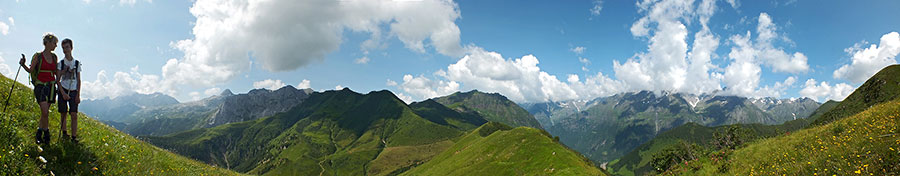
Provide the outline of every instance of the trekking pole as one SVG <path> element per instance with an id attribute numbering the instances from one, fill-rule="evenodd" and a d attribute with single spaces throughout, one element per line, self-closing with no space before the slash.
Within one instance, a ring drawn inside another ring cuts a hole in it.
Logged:
<path id="1" fill-rule="evenodd" d="M 6 102 L 5 101 L 5 106 L 3 112 L 4 113 L 6 113 L 6 111 L 9 105 L 9 100 L 13 92 L 14 87 L 17 80 L 17 78 L 21 69 L 21 65 L 19 65 L 16 75 L 13 82 L 12 81 L 11 86 Z M 22 58 L 25 58 L 25 56 L 26 55 L 22 54 Z"/>

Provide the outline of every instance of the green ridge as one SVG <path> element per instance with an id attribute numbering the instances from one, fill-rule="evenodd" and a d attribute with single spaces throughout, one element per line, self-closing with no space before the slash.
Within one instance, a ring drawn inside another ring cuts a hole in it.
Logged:
<path id="1" fill-rule="evenodd" d="M 870 78 L 839 104 L 834 109 L 812 119 L 812 125 L 823 125 L 833 121 L 859 113 L 879 103 L 890 101 L 900 97 L 900 65 L 892 65 L 884 68 Z"/>
<path id="2" fill-rule="evenodd" d="M 475 173 L 482 175 L 605 175 L 601 170 L 593 166 L 588 159 L 554 141 L 547 133 L 542 130 L 528 127 L 519 127 L 515 128 L 496 122 L 489 122 L 464 137 L 451 147 L 427 162 L 400 175 L 471 175 Z"/>
<path id="3" fill-rule="evenodd" d="M 540 123 L 530 114 L 524 109 L 517 104 L 511 101 L 505 97 L 497 93 L 483 93 L 476 90 L 466 92 L 459 92 L 443 97 L 436 98 L 433 100 L 449 108 L 464 113 L 474 113 L 479 115 L 489 121 L 500 122 L 515 127 L 522 126 L 542 129 Z"/>

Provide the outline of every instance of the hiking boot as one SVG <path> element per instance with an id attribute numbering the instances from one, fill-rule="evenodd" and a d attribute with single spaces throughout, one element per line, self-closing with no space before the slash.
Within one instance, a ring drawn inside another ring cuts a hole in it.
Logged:
<path id="1" fill-rule="evenodd" d="M 71 136 L 71 140 L 74 144 L 78 144 L 80 142 L 78 141 L 76 136 Z"/>
<path id="2" fill-rule="evenodd" d="M 43 133 L 44 135 L 43 134 L 43 139 L 42 143 L 47 144 L 49 144 L 51 139 L 50 140 L 51 136 L 51 132 L 50 134 L 49 129 L 45 129 Z"/>
<path id="3" fill-rule="evenodd" d="M 36 144 L 40 144 L 43 143 L 42 138 L 43 130 L 39 129 L 36 132 L 35 136 Z"/>
<path id="4" fill-rule="evenodd" d="M 61 136 L 60 137 L 62 138 L 66 138 L 70 136 L 66 133 L 68 132 L 64 130 L 62 131 L 61 132 Z"/>

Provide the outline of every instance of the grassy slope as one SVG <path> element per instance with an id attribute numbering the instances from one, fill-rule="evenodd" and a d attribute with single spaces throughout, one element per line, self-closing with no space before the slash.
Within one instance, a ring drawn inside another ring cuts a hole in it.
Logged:
<path id="1" fill-rule="evenodd" d="M 737 150 L 725 160 L 705 158 L 671 169 L 671 173 L 690 175 L 815 175 L 821 174 L 828 175 L 836 174 L 841 175 L 857 174 L 896 175 L 900 173 L 900 139 L 900 99 L 874 106 L 860 113 L 823 125 L 801 130 L 791 134 L 762 140 Z"/>
<path id="2" fill-rule="evenodd" d="M 600 170 L 594 167 L 588 159 L 552 140 L 547 133 L 541 130 L 527 127 L 514 128 L 495 122 L 489 122 L 466 136 L 451 147 L 429 161 L 401 175 L 468 175 L 475 173 L 482 175 L 605 175 Z"/>
<path id="3" fill-rule="evenodd" d="M 813 119 L 812 125 L 821 125 L 853 115 L 863 111 L 876 104 L 900 98 L 900 65 L 892 65 L 884 68 L 870 78 L 845 99 L 831 111 L 829 111 Z"/>
<path id="4" fill-rule="evenodd" d="M 253 174 L 264 174 L 279 175 L 288 174 L 311 175 L 323 174 L 352 175 L 383 175 L 410 167 L 433 156 L 448 146 L 447 141 L 465 133 L 450 126 L 440 125 L 419 116 L 393 95 L 386 91 L 375 92 L 364 95 L 346 90 L 313 94 L 304 104 L 287 112 L 253 121 L 229 124 L 214 128 L 194 130 L 162 137 L 149 137 L 152 142 L 199 160 Z M 396 151 L 412 151 L 421 153 L 405 153 Z"/>
<path id="5" fill-rule="evenodd" d="M 82 114 L 79 119 L 79 129 L 80 144 L 73 144 L 69 142 L 60 141 L 59 134 L 59 115 L 55 109 L 55 105 L 51 107 L 50 129 L 53 134 L 50 145 L 43 145 L 44 152 L 39 152 L 37 146 L 34 142 L 34 134 L 39 114 L 39 109 L 33 98 L 32 90 L 21 84 L 16 83 L 16 90 L 11 98 L 8 113 L 4 114 L 0 123 L 0 156 L 0 175 L 48 175 L 52 173 L 58 175 L 152 175 L 156 174 L 169 175 L 238 175 L 228 170 L 212 167 L 166 151 L 136 139 L 126 134 L 116 130 Z M 8 94 L 7 89 L 13 81 L 3 76 L 0 80 L 0 87 L 4 87 L 0 95 L 5 98 Z M 44 163 L 37 158 L 43 156 L 49 163 Z"/>
<path id="6" fill-rule="evenodd" d="M 695 123 L 689 123 L 662 133 L 651 140 L 641 145 L 619 159 L 610 162 L 607 168 L 609 172 L 615 175 L 643 175 L 655 171 L 649 163 L 654 154 L 656 154 L 679 141 L 683 141 L 709 147 L 713 137 L 713 133 L 717 131 L 722 130 L 729 126 L 706 127 Z M 808 118 L 789 121 L 783 124 L 777 125 L 745 124 L 735 124 L 750 131 L 751 138 L 760 139 L 777 136 L 791 131 L 795 131 L 803 128 L 808 125 Z M 828 101 L 817 109 L 810 117 L 820 115 L 834 108 L 840 102 Z"/>
<path id="7" fill-rule="evenodd" d="M 470 111 L 474 111 L 488 121 L 500 122 L 512 126 L 523 126 L 542 129 L 540 123 L 527 111 L 517 104 L 509 100 L 505 97 L 496 93 L 483 93 L 476 90 L 463 93 L 459 92 L 443 97 L 435 98 L 434 100 L 452 109 L 463 112 Z"/>

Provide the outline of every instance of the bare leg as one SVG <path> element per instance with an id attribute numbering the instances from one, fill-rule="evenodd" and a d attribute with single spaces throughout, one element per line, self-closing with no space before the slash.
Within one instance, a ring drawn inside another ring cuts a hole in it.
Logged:
<path id="1" fill-rule="evenodd" d="M 72 137 L 76 137 L 77 136 L 78 124 L 78 113 L 76 112 L 70 112 L 71 120 L 71 135 Z"/>
<path id="2" fill-rule="evenodd" d="M 48 117 L 50 105 L 49 103 L 45 101 L 46 102 L 40 102 L 39 104 L 41 111 L 41 113 L 39 121 L 39 128 L 46 129 L 50 128 L 49 127 L 49 121 Z"/>
<path id="3" fill-rule="evenodd" d="M 67 113 L 63 112 L 61 113 L 60 114 L 60 129 L 61 131 L 65 131 L 66 129 L 66 117 Z"/>

